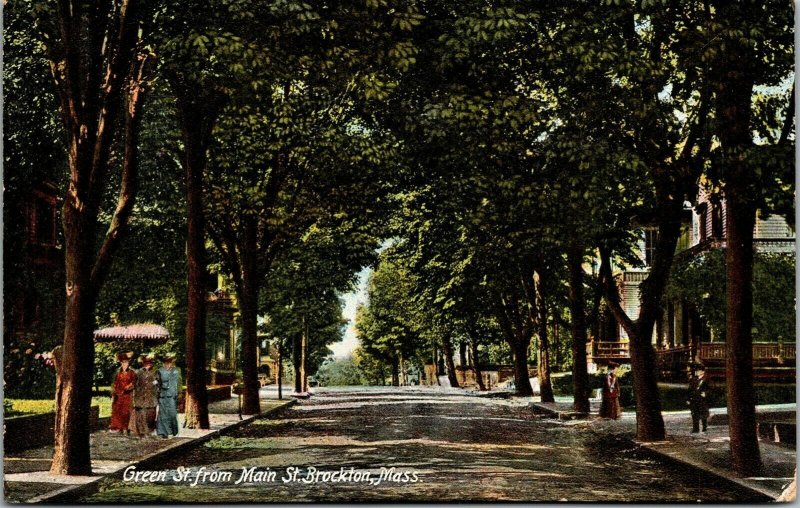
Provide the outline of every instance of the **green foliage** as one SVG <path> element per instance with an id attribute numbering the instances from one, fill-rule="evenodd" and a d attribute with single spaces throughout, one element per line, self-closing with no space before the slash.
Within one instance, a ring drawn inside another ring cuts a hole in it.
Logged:
<path id="1" fill-rule="evenodd" d="M 115 357 L 121 348 L 112 344 L 101 344 L 95 344 L 95 359 L 94 363 L 95 369 L 93 383 L 95 387 L 112 385 L 116 371 L 120 367 Z"/>
<path id="2" fill-rule="evenodd" d="M 795 273 L 796 259 L 794 254 L 778 254 L 756 253 L 754 257 L 753 293 L 754 297 L 753 317 L 754 321 L 753 335 L 754 341 L 771 342 L 779 340 L 794 342 L 796 330 L 795 323 Z M 676 300 L 685 299 L 697 308 L 699 314 L 707 320 L 716 337 L 724 339 L 726 319 L 725 307 L 726 289 L 725 262 L 725 249 L 717 249 L 673 267 L 666 295 Z"/>
<path id="3" fill-rule="evenodd" d="M 19 343 L 13 340 L 6 343 L 4 354 L 4 381 L 5 385 L 4 396 L 10 398 L 51 399 L 55 396 L 56 379 L 53 355 L 50 351 L 41 351 L 36 343 L 30 342 Z"/>
<path id="4" fill-rule="evenodd" d="M 369 384 L 362 378 L 362 370 L 353 355 L 342 359 L 338 358 L 325 360 L 316 372 L 315 377 L 319 382 L 321 386 L 348 386 Z"/>
<path id="5" fill-rule="evenodd" d="M 556 395 L 565 396 L 570 396 L 574 394 L 572 373 L 552 377 L 553 390 Z M 606 373 L 602 368 L 599 372 L 589 375 L 589 390 L 598 390 L 602 388 L 605 379 Z M 633 377 L 629 369 L 619 368 L 618 373 L 619 383 L 621 388 L 632 387 L 633 383 Z"/>
<path id="6" fill-rule="evenodd" d="M 796 402 L 796 384 L 779 384 L 757 383 L 754 386 L 757 404 L 787 404 Z M 661 396 L 662 406 L 665 411 L 685 411 L 689 409 L 686 402 L 688 398 L 688 386 L 683 386 L 672 384 L 660 384 L 659 389 Z M 712 383 L 708 396 L 709 406 L 713 408 L 725 408 L 727 404 L 725 387 L 724 382 Z M 633 405 L 629 405 L 632 410 Z"/>
<path id="7" fill-rule="evenodd" d="M 571 331 L 568 326 L 569 321 L 562 321 L 559 327 L 559 334 L 557 340 L 555 336 L 551 337 L 552 343 L 552 347 L 550 356 L 551 368 L 554 372 L 566 372 L 571 371 L 573 362 L 572 355 L 572 342 Z"/>
<path id="8" fill-rule="evenodd" d="M 419 0 L 353 0 L 311 3 L 291 0 L 190 0 L 179 5 L 159 5 L 149 41 L 159 61 L 142 123 L 139 194 L 127 241 L 123 242 L 97 305 L 96 324 L 154 322 L 165 325 L 173 338 L 164 348 L 182 353 L 186 312 L 185 207 L 182 166 L 188 154 L 175 100 L 187 99 L 209 130 L 202 152 L 208 157 L 204 187 L 212 269 L 228 274 L 234 291 L 242 290 L 242 253 L 254 248 L 262 332 L 288 350 L 291 339 L 309 328 L 311 370 L 328 377 L 382 383 L 401 357 L 409 366 L 427 363 L 444 336 L 480 345 L 481 362 L 510 364 L 509 337 L 536 337 L 532 274 L 541 278 L 551 322 L 561 315 L 557 368 L 568 370 L 571 360 L 564 252 L 578 238 L 589 256 L 601 245 L 612 250 L 619 266 L 641 266 L 635 244 L 642 227 L 671 221 L 662 214 L 671 204 L 694 200 L 700 174 L 716 184 L 726 182 L 724 156 L 716 148 L 720 129 L 714 109 L 731 42 L 753 49 L 752 146 L 746 151 L 753 195 L 763 212 L 793 215 L 794 181 L 791 122 L 786 122 L 792 74 L 792 20 L 789 5 L 772 0 L 724 9 L 725 3 L 601 2 L 596 4 Z M 4 31 L 4 124 L 5 248 L 4 262 L 6 374 L 7 387 L 26 396 L 47 396 L 52 388 L 52 372 L 40 367 L 15 340 L 46 351 L 62 340 L 63 270 L 41 273 L 26 265 L 25 203 L 35 186 L 50 180 L 63 195 L 66 152 L 42 42 L 33 36 L 51 5 L 24 1 L 6 7 Z M 794 256 L 756 256 L 754 338 L 794 341 Z M 720 337 L 724 335 L 724 263 L 721 250 L 674 268 L 666 296 L 691 301 Z M 349 362 L 324 362 L 332 343 L 343 335 L 340 295 L 353 289 L 358 271 L 376 263 L 367 305 L 358 310 L 357 327 L 362 347 Z M 116 367 L 111 346 L 97 347 L 95 383 L 107 384 Z M 209 353 L 228 334 L 221 316 L 209 316 Z M 99 215 L 102 225 L 110 223 L 118 184 L 112 177 Z M 21 307 L 29 317 L 23 338 L 15 331 Z M 257 230 L 254 244 L 246 243 L 249 224 Z M 378 257 L 376 251 L 388 237 L 393 245 Z"/>
<path id="9" fill-rule="evenodd" d="M 795 384 L 783 384 L 755 383 L 755 387 L 757 404 L 783 404 L 796 402 Z M 659 383 L 659 389 L 663 411 L 688 411 L 688 384 Z M 635 399 L 633 395 L 633 382 L 631 374 L 619 376 L 621 389 L 620 398 L 622 406 L 628 409 L 635 409 Z M 724 380 L 712 383 L 709 395 L 709 407 L 726 408 L 726 396 Z M 572 385 L 572 378 L 570 374 L 553 378 L 553 389 L 557 396 L 571 396 L 573 392 Z M 589 377 L 589 388 L 599 390 L 602 386 L 605 373 L 597 373 Z"/>
<path id="10" fill-rule="evenodd" d="M 363 265 L 369 264 L 374 258 L 375 238 L 363 230 L 360 234 L 335 236 L 338 224 L 321 221 L 309 229 L 292 247 L 288 247 L 278 256 L 267 277 L 266 290 L 262 292 L 260 304 L 268 316 L 262 327 L 268 338 L 281 341 L 284 354 L 290 355 L 292 340 L 308 330 L 308 374 L 314 373 L 330 353 L 329 345 L 342 339 L 346 323 L 342 316 L 342 305 L 341 294 L 355 288 L 358 273 Z"/>
<path id="11" fill-rule="evenodd" d="M 185 198 L 183 188 L 183 176 L 179 167 L 177 149 L 178 137 L 173 98 L 164 80 L 156 79 L 148 98 L 142 121 L 142 131 L 140 135 L 138 195 L 126 239 L 120 246 L 107 281 L 100 294 L 95 318 L 99 327 L 108 326 L 116 322 L 123 324 L 150 322 L 165 326 L 171 335 L 170 343 L 153 351 L 170 350 L 178 355 L 178 364 L 183 365 L 183 357 L 187 302 Z M 103 380 L 113 371 L 106 358 Z M 107 222 L 111 218 L 104 213 L 103 220 Z M 107 207 L 114 206 L 110 196 Z M 209 321 L 213 322 L 215 316 L 209 316 Z"/>
<path id="12" fill-rule="evenodd" d="M 389 365 L 398 365 L 401 358 L 411 358 L 422 344 L 420 333 L 427 327 L 423 310 L 413 299 L 412 291 L 413 277 L 397 260 L 392 258 L 389 251 L 383 251 L 377 267 L 370 277 L 368 289 L 368 303 L 357 310 L 356 329 L 363 351 L 376 359 Z"/>
<path id="13" fill-rule="evenodd" d="M 709 321 L 709 325 L 717 337 L 725 337 L 725 251 L 720 249 L 712 251 L 701 257 L 693 258 L 689 262 L 674 266 L 665 296 L 678 300 L 685 299 L 695 305 L 700 315 Z"/>
<path id="14" fill-rule="evenodd" d="M 354 351 L 352 355 L 352 360 L 359 370 L 360 377 L 364 384 L 378 386 L 382 386 L 387 384 L 387 378 L 391 375 L 391 370 L 381 361 L 374 356 L 368 353 L 359 345 Z"/>
<path id="15" fill-rule="evenodd" d="M 796 254 L 756 254 L 754 262 L 753 292 L 754 307 L 753 311 L 754 325 L 753 336 L 754 340 L 769 341 L 781 340 L 785 343 L 794 343 L 796 339 L 796 287 L 795 283 L 796 265 Z"/>
<path id="16" fill-rule="evenodd" d="M 9 399 L 5 398 L 3 400 L 3 411 L 4 417 L 12 416 L 14 414 L 12 402 Z"/>
<path id="17" fill-rule="evenodd" d="M 5 6 L 3 13 L 3 164 L 6 169 L 3 173 L 3 239 L 4 342 L 7 352 L 11 344 L 7 341 L 13 336 L 22 341 L 33 341 L 49 350 L 60 342 L 63 331 L 64 285 L 64 270 L 59 250 L 44 249 L 53 264 L 39 268 L 32 266 L 29 260 L 43 251 L 29 242 L 28 215 L 36 191 L 45 183 L 53 185 L 58 195 L 65 186 L 66 153 L 56 98 L 52 90 L 52 81 L 43 43 L 36 38 L 35 20 L 28 1 Z M 58 219 L 55 226 L 57 242 L 62 243 L 61 223 Z"/>

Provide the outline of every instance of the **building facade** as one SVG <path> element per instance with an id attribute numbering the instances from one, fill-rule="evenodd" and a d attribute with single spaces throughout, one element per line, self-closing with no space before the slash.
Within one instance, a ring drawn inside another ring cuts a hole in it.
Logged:
<path id="1" fill-rule="evenodd" d="M 686 374 L 686 365 L 691 361 L 700 361 L 707 364 L 709 374 L 715 377 L 724 376 L 725 340 L 694 305 L 685 298 L 678 298 L 667 294 L 662 303 L 661 314 L 653 331 L 652 341 L 657 353 L 660 375 L 664 379 L 684 379 Z M 685 203 L 681 235 L 677 245 L 673 267 L 679 267 L 684 263 L 700 260 L 713 251 L 726 248 L 726 201 L 700 188 L 696 207 Z M 640 286 L 647 276 L 651 265 L 657 230 L 653 228 L 644 228 L 641 232 L 637 250 L 643 266 L 636 268 L 616 267 L 614 274 L 620 291 L 621 305 L 633 319 L 639 314 Z M 795 338 L 767 337 L 754 343 L 754 364 L 757 378 L 794 378 Z M 628 336 L 607 309 L 602 309 L 592 330 L 592 344 L 588 347 L 593 369 L 611 359 L 625 361 L 629 359 Z M 775 215 L 767 216 L 758 214 L 754 231 L 754 248 L 757 253 L 795 255 L 795 232 L 783 217 Z M 785 310 L 794 313 L 794 307 Z"/>

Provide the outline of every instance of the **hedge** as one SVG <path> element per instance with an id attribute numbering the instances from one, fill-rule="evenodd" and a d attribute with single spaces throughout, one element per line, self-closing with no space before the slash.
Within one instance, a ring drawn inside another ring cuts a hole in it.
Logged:
<path id="1" fill-rule="evenodd" d="M 796 402 L 796 384 L 756 383 L 755 388 L 757 405 L 792 403 Z M 659 389 L 661 397 L 662 409 L 666 411 L 684 410 L 688 408 L 686 401 L 688 397 L 688 384 L 671 384 L 659 383 Z M 632 375 L 628 374 L 620 376 L 620 402 L 624 408 L 635 408 L 635 402 L 632 384 Z M 713 383 L 711 387 L 709 398 L 709 407 L 727 407 L 725 385 L 721 383 Z M 572 374 L 552 378 L 554 393 L 561 396 L 572 396 Z M 601 389 L 605 374 L 598 374 L 589 375 L 589 384 L 591 389 Z"/>

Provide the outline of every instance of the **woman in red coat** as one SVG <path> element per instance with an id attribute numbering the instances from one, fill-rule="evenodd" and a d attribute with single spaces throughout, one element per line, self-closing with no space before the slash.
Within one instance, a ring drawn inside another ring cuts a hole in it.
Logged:
<path id="1" fill-rule="evenodd" d="M 619 398 L 620 390 L 619 383 L 615 369 L 620 365 L 614 362 L 609 362 L 607 375 L 604 380 L 604 384 L 602 390 L 602 397 L 599 415 L 605 418 L 619 419 L 622 413 Z"/>
<path id="2" fill-rule="evenodd" d="M 132 402 L 132 396 L 136 381 L 137 376 L 135 371 L 130 368 L 130 355 L 127 353 L 118 353 L 117 358 L 120 363 L 120 368 L 117 372 L 112 389 L 112 410 L 111 419 L 109 427 L 110 431 L 118 431 L 119 433 L 128 432 L 129 422 L 131 414 Z"/>

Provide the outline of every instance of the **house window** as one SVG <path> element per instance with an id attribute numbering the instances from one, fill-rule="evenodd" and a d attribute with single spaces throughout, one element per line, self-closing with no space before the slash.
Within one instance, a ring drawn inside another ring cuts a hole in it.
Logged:
<path id="1" fill-rule="evenodd" d="M 645 229 L 645 262 L 648 266 L 652 265 L 654 259 L 656 243 L 657 239 L 657 229 Z"/>

